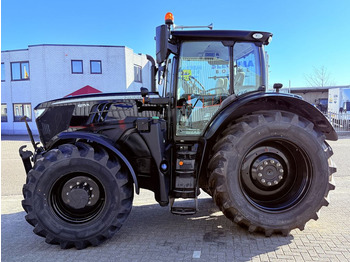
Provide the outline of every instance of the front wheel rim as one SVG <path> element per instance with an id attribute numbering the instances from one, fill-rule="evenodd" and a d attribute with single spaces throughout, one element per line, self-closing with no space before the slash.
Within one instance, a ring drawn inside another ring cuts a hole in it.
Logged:
<path id="1" fill-rule="evenodd" d="M 100 181 L 95 177 L 90 174 L 77 172 L 78 173 L 71 173 L 64 176 L 57 180 L 52 187 L 50 193 L 50 206 L 57 217 L 71 224 L 80 224 L 89 222 L 96 218 L 102 211 L 105 205 L 105 190 Z"/>

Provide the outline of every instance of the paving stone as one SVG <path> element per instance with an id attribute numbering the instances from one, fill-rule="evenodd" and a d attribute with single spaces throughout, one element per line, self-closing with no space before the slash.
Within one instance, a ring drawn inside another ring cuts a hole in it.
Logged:
<path id="1" fill-rule="evenodd" d="M 201 194 L 199 200 L 199 212 L 192 216 L 176 216 L 169 213 L 168 207 L 160 207 L 154 199 L 154 193 L 142 189 L 140 195 L 135 195 L 132 212 L 119 232 L 111 239 L 96 247 L 92 247 L 82 250 L 69 249 L 61 250 L 59 246 L 46 244 L 43 238 L 36 235 L 32 232 L 33 228 L 25 220 L 25 213 L 21 208 L 22 192 L 22 186 L 25 181 L 24 169 L 18 154 L 18 148 L 23 144 L 31 144 L 27 141 L 19 141 L 8 137 L 1 142 L 2 149 L 1 182 L 2 195 L 1 202 L 1 253 L 2 261 L 107 261 L 140 261 L 165 262 L 169 261 L 194 262 L 208 261 L 212 262 L 231 261 L 350 261 L 350 207 L 349 203 L 350 195 L 350 165 L 347 156 L 350 151 L 350 138 L 345 138 L 330 143 L 335 153 L 333 159 L 339 168 L 335 176 L 337 188 L 330 193 L 331 202 L 328 207 L 322 208 L 321 217 L 316 221 L 310 221 L 304 231 L 292 230 L 290 236 L 286 237 L 277 235 L 267 238 L 260 234 L 251 234 L 225 218 L 207 194 Z M 200 258 L 193 258 L 194 251 L 200 251 Z"/>

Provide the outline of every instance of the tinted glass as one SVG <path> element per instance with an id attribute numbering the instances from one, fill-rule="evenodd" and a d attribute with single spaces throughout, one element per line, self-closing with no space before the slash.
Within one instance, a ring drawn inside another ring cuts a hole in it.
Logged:
<path id="1" fill-rule="evenodd" d="M 174 59 L 173 61 L 174 55 L 172 54 L 170 54 L 168 58 L 166 70 L 167 70 L 165 74 L 165 79 L 163 88 L 163 95 L 164 97 L 167 93 L 172 91 L 171 85 L 172 85 L 174 71 L 174 65 L 173 67 Z"/>
<path id="2" fill-rule="evenodd" d="M 229 94 L 229 72 L 230 65 L 229 48 L 223 45 L 222 42 L 186 42 L 182 44 L 179 63 L 177 98 L 177 124 L 176 135 L 181 136 L 200 135 L 205 129 L 212 117 L 219 108 L 221 103 Z"/>
<path id="3" fill-rule="evenodd" d="M 237 95 L 240 95 L 249 92 L 258 90 L 262 83 L 260 64 L 259 48 L 253 43 L 236 43 L 234 46 L 234 90 Z"/>

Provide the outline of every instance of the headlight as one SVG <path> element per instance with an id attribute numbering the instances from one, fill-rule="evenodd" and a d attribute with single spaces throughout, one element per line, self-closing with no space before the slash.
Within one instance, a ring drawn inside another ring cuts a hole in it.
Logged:
<path id="1" fill-rule="evenodd" d="M 46 109 L 36 109 L 35 111 L 34 109 L 34 113 L 36 120 L 38 118 L 44 113 Z"/>
<path id="2" fill-rule="evenodd" d="M 267 41 L 269 43 L 271 43 L 272 39 L 272 35 L 271 37 L 270 35 Z"/>
<path id="3" fill-rule="evenodd" d="M 262 39 L 263 38 L 263 34 L 259 33 L 254 33 L 252 36 L 253 38 L 259 40 L 257 39 Z"/>

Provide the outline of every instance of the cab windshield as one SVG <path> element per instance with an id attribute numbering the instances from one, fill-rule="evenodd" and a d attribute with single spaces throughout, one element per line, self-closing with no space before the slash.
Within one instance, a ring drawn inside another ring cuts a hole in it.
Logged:
<path id="1" fill-rule="evenodd" d="M 261 85 L 261 78 L 259 56 L 259 49 L 252 43 L 235 43 L 232 53 L 232 47 L 226 46 L 220 41 L 207 41 L 197 42 L 183 42 L 181 48 L 180 53 L 177 84 L 177 101 L 176 136 L 184 136 L 201 135 L 213 116 L 219 109 L 223 101 L 233 92 L 238 95 L 257 90 Z M 233 69 L 234 77 L 233 86 L 230 90 L 230 68 L 233 60 Z M 230 60 L 230 52 L 234 57 Z"/>

